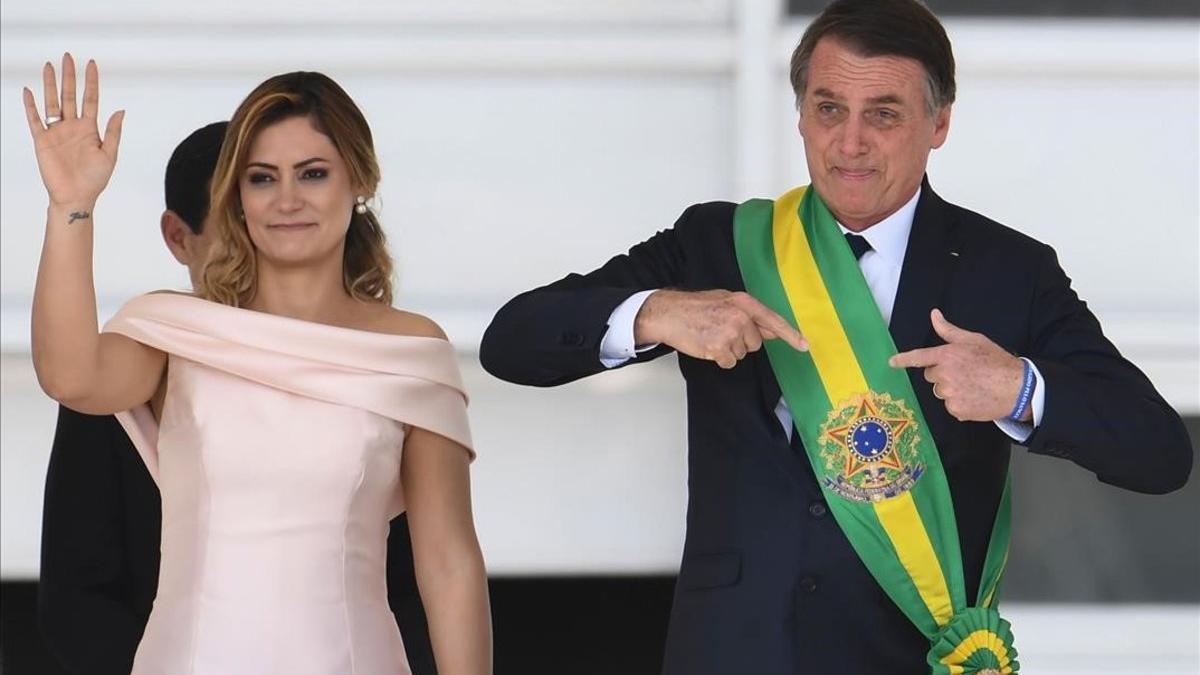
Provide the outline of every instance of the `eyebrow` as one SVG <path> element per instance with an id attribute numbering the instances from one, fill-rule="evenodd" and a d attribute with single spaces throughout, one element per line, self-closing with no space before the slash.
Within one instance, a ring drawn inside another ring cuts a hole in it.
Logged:
<path id="1" fill-rule="evenodd" d="M 317 162 L 324 162 L 329 161 L 319 157 L 313 157 L 297 163 L 292 166 L 296 169 L 301 168 Z M 247 168 L 254 167 L 259 167 L 274 170 L 278 170 L 278 167 L 272 164 L 261 162 L 251 162 L 247 164 Z"/>
<path id="2" fill-rule="evenodd" d="M 881 96 L 868 99 L 867 103 L 871 105 L 886 105 L 903 104 L 904 100 L 896 94 L 888 94 Z M 844 97 L 836 94 L 827 88 L 822 87 L 817 89 L 813 92 L 813 97 L 818 97 L 832 99 L 840 102 L 845 100 Z"/>

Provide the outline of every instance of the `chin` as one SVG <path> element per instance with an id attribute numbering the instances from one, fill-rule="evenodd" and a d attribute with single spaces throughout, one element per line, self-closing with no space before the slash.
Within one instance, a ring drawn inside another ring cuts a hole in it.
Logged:
<path id="1" fill-rule="evenodd" d="M 294 268 L 314 264 L 318 261 L 319 257 L 311 251 L 305 250 L 280 250 L 266 251 L 260 250 L 259 257 L 266 262 L 273 266 Z"/>
<path id="2" fill-rule="evenodd" d="M 869 203 L 873 201 L 851 191 L 843 190 L 835 190 L 828 195 L 821 193 L 830 209 L 848 216 L 853 216 L 870 210 Z"/>

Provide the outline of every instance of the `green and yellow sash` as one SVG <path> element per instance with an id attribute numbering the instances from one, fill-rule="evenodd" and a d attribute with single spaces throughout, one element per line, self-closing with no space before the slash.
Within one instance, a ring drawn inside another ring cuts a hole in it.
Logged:
<path id="1" fill-rule="evenodd" d="M 802 186 L 775 200 L 750 200 L 736 209 L 733 232 L 738 263 L 748 292 L 801 330 L 811 345 L 809 352 L 797 352 L 779 339 L 765 342 L 768 357 L 833 516 L 870 572 L 897 606 L 932 642 L 928 659 L 932 674 L 982 673 L 1017 673 L 1018 667 L 1009 624 L 996 611 L 998 587 L 1008 552 L 1011 513 L 1010 490 L 1006 484 L 989 545 L 976 606 L 968 608 L 958 532 L 948 483 L 939 456 L 906 372 L 887 365 L 897 350 L 856 261 L 828 208 L 814 191 Z"/>

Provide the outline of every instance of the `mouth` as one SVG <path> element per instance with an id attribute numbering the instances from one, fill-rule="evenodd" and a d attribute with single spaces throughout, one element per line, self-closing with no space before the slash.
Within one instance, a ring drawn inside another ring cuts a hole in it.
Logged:
<path id="1" fill-rule="evenodd" d="M 872 169 L 852 169 L 840 167 L 834 167 L 833 172 L 842 179 L 850 181 L 864 181 L 870 179 L 875 175 L 876 171 Z"/>
<path id="2" fill-rule="evenodd" d="M 292 222 L 288 223 L 274 223 L 266 225 L 268 230 L 281 231 L 297 231 L 317 226 L 315 222 Z"/>

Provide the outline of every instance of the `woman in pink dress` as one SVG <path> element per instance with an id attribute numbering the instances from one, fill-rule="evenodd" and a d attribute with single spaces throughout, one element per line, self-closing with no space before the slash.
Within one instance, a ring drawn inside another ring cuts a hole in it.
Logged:
<path id="1" fill-rule="evenodd" d="M 81 105 L 76 102 L 75 66 L 69 55 L 63 59 L 61 92 L 50 63 L 44 68 L 44 123 L 29 89 L 22 95 L 50 204 L 33 308 L 33 357 L 40 384 L 52 398 L 89 414 L 118 414 L 159 485 L 163 501 L 162 560 L 157 598 L 134 664 L 134 674 L 407 674 L 403 644 L 387 605 L 384 564 L 389 519 L 408 510 L 417 576 L 441 675 L 491 673 L 491 633 L 485 571 L 472 520 L 467 466 L 474 456 L 454 350 L 435 322 L 392 307 L 391 269 L 382 229 L 366 203 L 378 188 L 379 172 L 369 128 L 357 106 L 337 84 L 320 73 L 291 73 L 267 79 L 242 102 L 232 118 L 211 188 L 219 236 L 195 294 L 153 293 L 133 299 L 100 332 L 92 276 L 93 210 L 115 167 L 124 114 L 113 114 L 101 139 L 98 128 L 98 73 L 89 61 Z"/>

